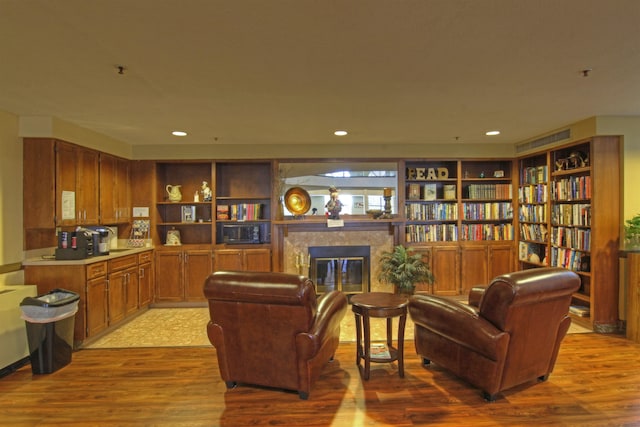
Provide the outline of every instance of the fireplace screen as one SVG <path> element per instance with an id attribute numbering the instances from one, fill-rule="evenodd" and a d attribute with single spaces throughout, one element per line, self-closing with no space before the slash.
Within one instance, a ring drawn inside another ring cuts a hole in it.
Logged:
<path id="1" fill-rule="evenodd" d="M 320 248 L 309 248 L 311 258 L 310 273 L 311 278 L 316 285 L 316 293 L 321 294 L 336 290 L 349 294 L 369 292 L 369 248 L 361 250 L 350 251 L 347 247 L 322 247 Z"/>

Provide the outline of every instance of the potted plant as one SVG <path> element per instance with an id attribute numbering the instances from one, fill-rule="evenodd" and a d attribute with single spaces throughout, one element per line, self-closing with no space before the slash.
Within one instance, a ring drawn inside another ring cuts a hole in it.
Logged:
<path id="1" fill-rule="evenodd" d="M 401 245 L 396 245 L 392 251 L 383 253 L 379 261 L 379 269 L 378 280 L 383 283 L 392 284 L 397 293 L 414 294 L 416 283 L 423 283 L 432 284 L 435 280 L 428 263 L 423 260 L 422 254 L 418 253 L 413 253 L 413 251 Z"/>
<path id="2" fill-rule="evenodd" d="M 625 244 L 631 247 L 640 247 L 640 214 L 636 214 L 632 219 L 625 221 L 624 232 L 625 230 Z"/>

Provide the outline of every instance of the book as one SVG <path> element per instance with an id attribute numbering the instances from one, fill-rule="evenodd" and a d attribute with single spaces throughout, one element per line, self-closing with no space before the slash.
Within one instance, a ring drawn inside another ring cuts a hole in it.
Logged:
<path id="1" fill-rule="evenodd" d="M 424 184 L 423 196 L 423 200 L 436 200 L 437 189 L 437 185 L 434 183 L 430 183 L 428 184 Z"/>
<path id="2" fill-rule="evenodd" d="M 216 210 L 216 218 L 219 220 L 228 220 L 230 219 L 229 212 L 229 205 L 217 205 Z"/>
<path id="3" fill-rule="evenodd" d="M 371 344 L 370 353 L 371 358 L 387 359 L 391 357 L 389 350 L 385 344 L 381 343 L 373 343 L 375 344 Z"/>
<path id="4" fill-rule="evenodd" d="M 408 191 L 407 198 L 411 200 L 419 200 L 420 198 L 420 184 L 415 183 L 411 183 L 408 187 Z"/>
<path id="5" fill-rule="evenodd" d="M 443 186 L 444 190 L 444 199 L 448 200 L 452 200 L 456 199 L 456 185 L 454 184 L 447 184 Z"/>

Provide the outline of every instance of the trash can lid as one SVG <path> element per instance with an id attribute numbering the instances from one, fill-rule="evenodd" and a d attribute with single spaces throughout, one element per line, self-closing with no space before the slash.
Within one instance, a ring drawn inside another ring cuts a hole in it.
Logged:
<path id="1" fill-rule="evenodd" d="M 60 289 L 55 289 L 45 294 L 35 297 L 25 297 L 21 303 L 21 306 L 28 305 L 33 305 L 43 307 L 57 307 L 67 305 L 79 300 L 80 297 L 78 293 L 58 288 Z"/>

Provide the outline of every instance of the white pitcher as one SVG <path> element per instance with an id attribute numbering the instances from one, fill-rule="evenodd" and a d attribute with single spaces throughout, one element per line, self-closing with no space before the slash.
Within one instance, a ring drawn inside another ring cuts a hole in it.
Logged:
<path id="1" fill-rule="evenodd" d="M 182 200 L 182 196 L 180 188 L 181 188 L 181 185 L 166 185 L 166 190 L 169 196 L 169 200 L 172 202 L 179 202 Z"/>

